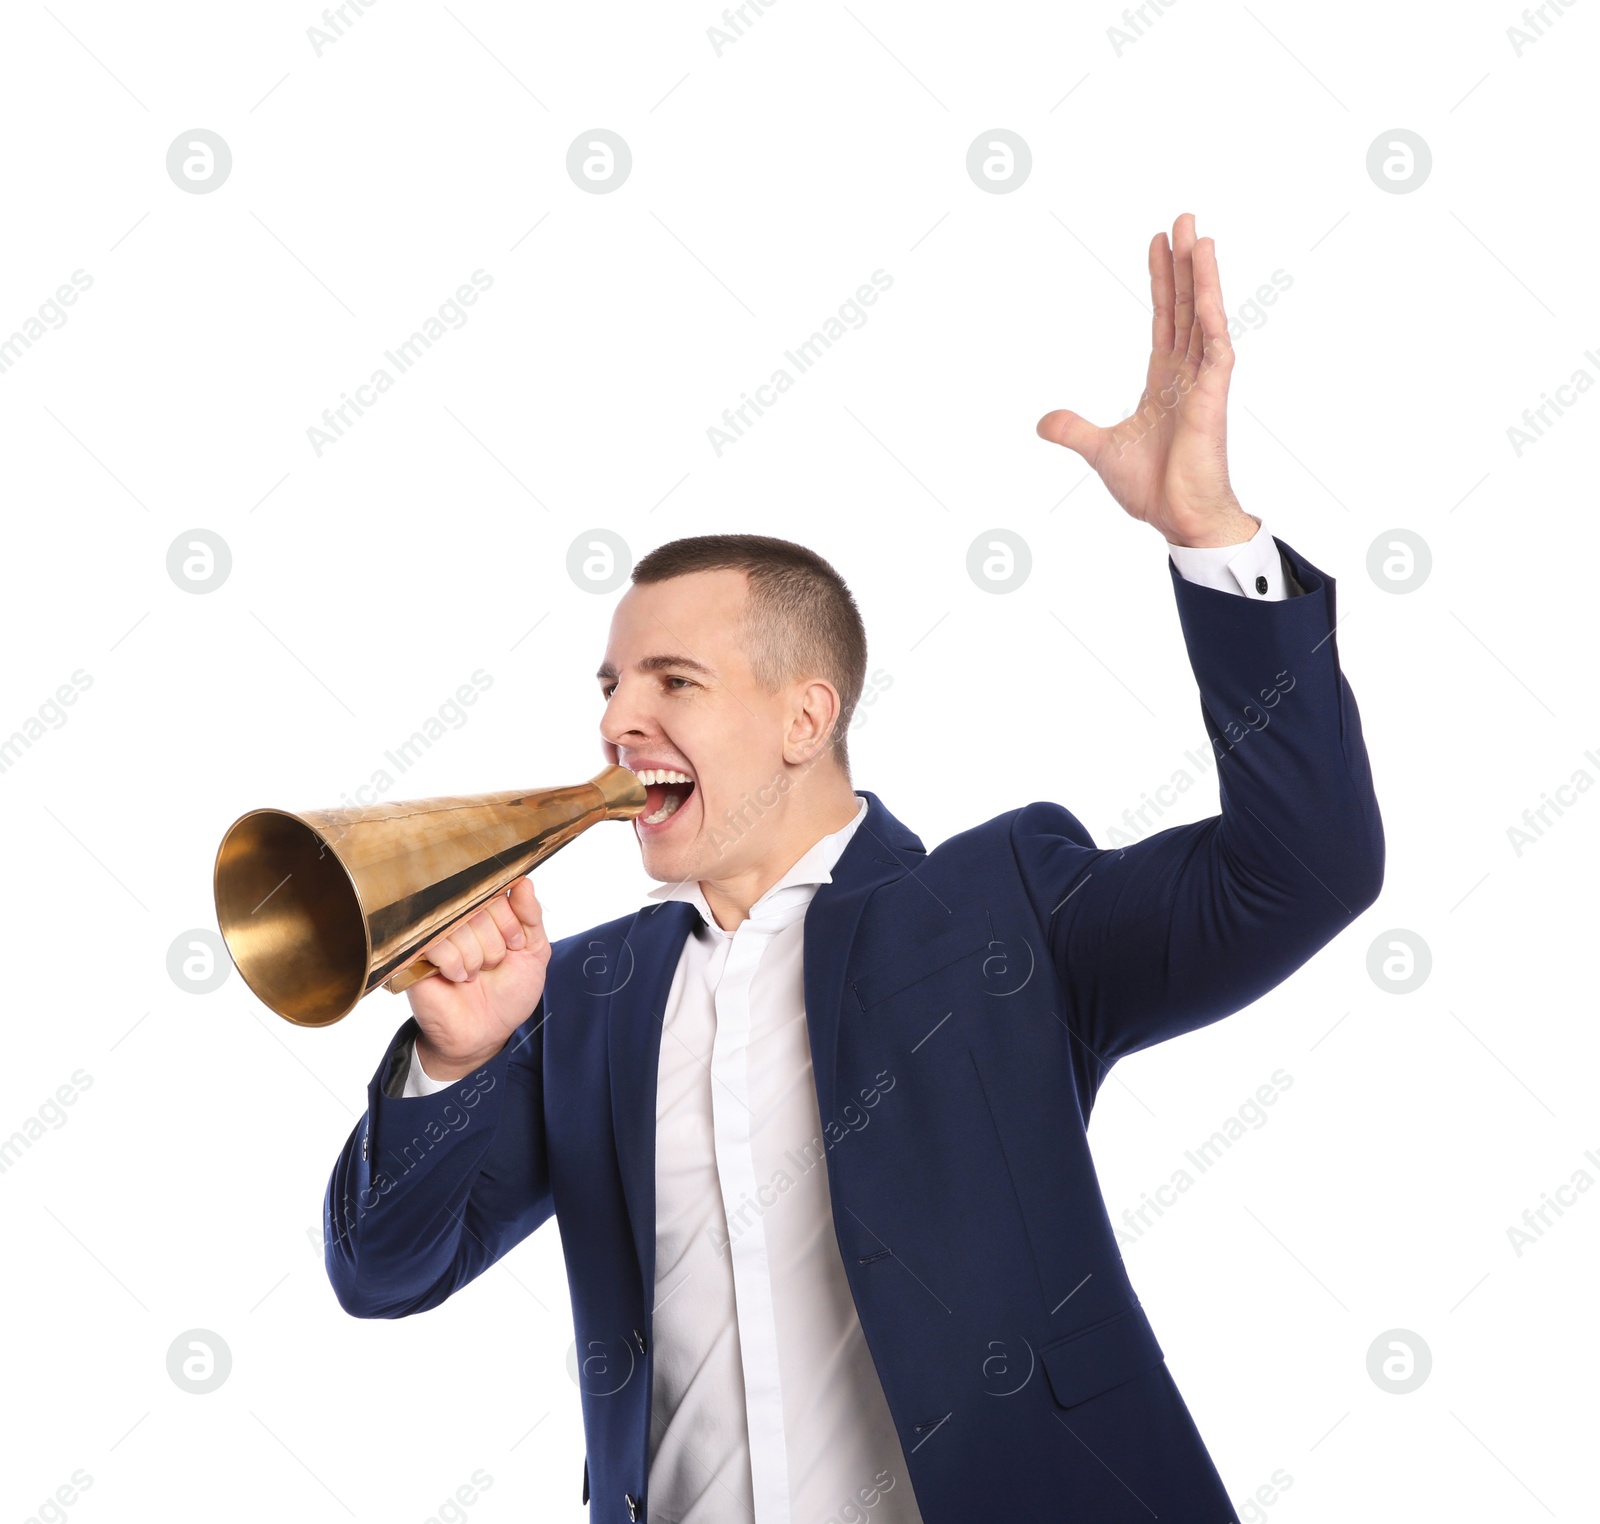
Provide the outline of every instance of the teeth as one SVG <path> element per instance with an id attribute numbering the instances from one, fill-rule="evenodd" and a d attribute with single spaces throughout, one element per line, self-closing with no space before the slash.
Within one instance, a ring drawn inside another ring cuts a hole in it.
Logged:
<path id="1" fill-rule="evenodd" d="M 662 823 L 672 816 L 680 806 L 680 798 L 676 795 L 669 795 L 665 799 L 661 807 L 655 812 L 643 818 L 645 823 L 654 824 Z"/>
<path id="2" fill-rule="evenodd" d="M 664 769 L 635 770 L 640 781 L 648 785 L 653 784 L 676 783 L 687 784 L 693 782 L 687 775 L 674 770 Z"/>

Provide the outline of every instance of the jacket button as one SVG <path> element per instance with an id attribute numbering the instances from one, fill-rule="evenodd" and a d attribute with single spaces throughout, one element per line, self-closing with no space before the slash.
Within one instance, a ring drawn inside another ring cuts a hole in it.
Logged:
<path id="1" fill-rule="evenodd" d="M 630 1494 L 625 1494 L 625 1502 L 627 1507 L 629 1520 L 635 1524 L 639 1517 L 639 1502 Z"/>
<path id="2" fill-rule="evenodd" d="M 646 1353 L 646 1340 L 640 1331 L 635 1328 L 633 1333 L 636 1344 L 641 1354 Z"/>

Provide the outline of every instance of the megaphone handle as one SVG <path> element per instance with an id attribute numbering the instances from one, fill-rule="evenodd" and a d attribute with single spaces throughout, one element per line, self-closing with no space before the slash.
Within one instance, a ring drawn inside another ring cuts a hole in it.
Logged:
<path id="1" fill-rule="evenodd" d="M 417 983 L 440 972 L 436 965 L 424 958 L 418 958 L 417 960 L 398 971 L 383 983 L 382 987 L 392 994 L 397 994 Z"/>

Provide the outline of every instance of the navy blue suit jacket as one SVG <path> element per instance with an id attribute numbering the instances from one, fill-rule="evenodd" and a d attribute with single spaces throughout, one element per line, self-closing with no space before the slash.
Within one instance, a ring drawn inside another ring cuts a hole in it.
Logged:
<path id="1" fill-rule="evenodd" d="M 1085 1137 L 1096 1092 L 1117 1059 L 1240 1010 L 1284 979 L 1378 896 L 1385 850 L 1356 704 L 1339 668 L 1333 581 L 1278 542 L 1303 594 L 1267 603 L 1189 583 L 1168 565 L 1218 771 L 1221 815 L 1104 850 L 1062 805 L 1040 801 L 1000 814 L 928 851 L 876 796 L 804 921 L 804 997 L 837 1244 L 926 1524 L 1020 1517 L 1092 1524 L 1220 1524 L 1236 1517 L 1125 1270 Z M 397 1318 L 437 1307 L 555 1214 L 567 1263 L 579 1354 L 592 1519 L 645 1519 L 650 1427 L 656 1071 L 666 996 L 695 911 L 667 900 L 555 943 L 542 1001 L 497 1057 L 472 1076 L 428 1098 L 401 1098 L 400 1051 L 418 1029 L 405 1022 L 369 1086 L 369 1105 L 335 1164 L 325 1203 L 326 1267 L 341 1305 L 356 1317 Z"/>

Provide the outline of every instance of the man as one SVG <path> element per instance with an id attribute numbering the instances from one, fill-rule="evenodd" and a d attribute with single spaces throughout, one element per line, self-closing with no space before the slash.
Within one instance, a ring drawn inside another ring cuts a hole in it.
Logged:
<path id="1" fill-rule="evenodd" d="M 1124 509 L 1166 538 L 1179 614 L 1217 760 L 1222 814 L 1105 852 L 1061 805 L 1037 802 L 977 825 L 930 852 L 872 793 L 853 789 L 844 738 L 865 677 L 866 641 L 851 595 L 826 561 L 787 541 L 736 535 L 674 541 L 643 558 L 616 610 L 600 675 L 604 752 L 647 779 L 649 806 L 635 825 L 654 904 L 551 946 L 528 879 L 425 949 L 445 975 L 419 983 L 328 1185 L 326 1266 L 341 1304 L 355 1316 L 396 1318 L 437 1306 L 555 1214 L 571 1284 L 595 1520 L 955 1523 L 1007 1518 L 1216 1524 L 1236 1517 L 1125 1272 L 1084 1137 L 1096 1091 L 1116 1059 L 1241 1009 L 1287 976 L 1378 896 L 1385 850 L 1355 703 L 1337 662 L 1333 582 L 1241 510 L 1226 473 L 1225 404 L 1232 359 L 1214 249 L 1187 214 L 1152 241 L 1153 347 L 1141 409 L 1109 431 L 1055 411 L 1037 429 L 1086 458 Z"/>

